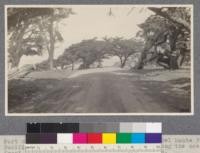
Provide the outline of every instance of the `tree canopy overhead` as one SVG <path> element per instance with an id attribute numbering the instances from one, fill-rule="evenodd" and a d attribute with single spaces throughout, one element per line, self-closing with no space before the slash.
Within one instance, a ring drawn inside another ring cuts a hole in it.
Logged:
<path id="1" fill-rule="evenodd" d="M 59 31 L 57 24 L 61 19 L 66 18 L 70 15 L 74 14 L 71 8 L 7 8 L 7 15 L 9 42 L 8 53 L 9 51 L 9 62 L 11 63 L 11 67 L 18 67 L 20 60 L 23 55 L 41 55 L 42 52 L 46 50 L 48 51 L 49 59 L 49 67 L 53 69 L 53 62 L 55 46 L 54 46 L 57 41 L 61 41 L 63 40 L 62 36 Z"/>
<path id="2" fill-rule="evenodd" d="M 80 67 L 80 69 L 84 69 L 88 68 L 93 64 L 96 62 L 97 62 L 99 67 L 101 66 L 102 59 L 107 58 L 108 56 L 108 46 L 105 41 L 99 40 L 98 40 L 95 38 L 92 39 L 84 40 L 79 43 L 74 44 L 67 48 L 62 55 L 58 58 L 58 62 L 65 64 L 69 63 L 73 65 L 74 63 L 74 62 L 78 61 L 82 63 Z"/>
<path id="3" fill-rule="evenodd" d="M 185 30 L 190 31 L 191 29 L 191 8 L 181 7 L 163 7 L 161 8 L 149 7 L 149 11 L 150 10 L 154 12 L 158 15 L 163 17 L 164 18 L 165 18 L 171 22 L 175 23 L 176 24 L 181 28 L 185 28 Z"/>
<path id="4" fill-rule="evenodd" d="M 53 13 L 53 9 L 49 8 L 8 8 L 7 11 L 7 22 L 8 30 L 13 27 L 17 27 L 21 24 L 26 22 L 31 19 L 39 16 L 43 16 L 48 15 Z"/>
<path id="5" fill-rule="evenodd" d="M 128 58 L 132 55 L 137 52 L 141 52 L 144 45 L 143 44 L 141 41 L 134 39 L 125 39 L 118 37 L 114 37 L 116 38 L 105 38 L 105 39 L 110 45 L 110 54 L 115 56 L 119 57 L 121 66 L 122 69 L 124 67 Z"/>
<path id="6" fill-rule="evenodd" d="M 117 37 L 115 38 L 105 38 L 102 40 L 97 40 L 96 38 L 85 40 L 84 40 L 79 43 L 74 44 L 65 49 L 64 53 L 60 56 L 58 58 L 56 63 L 60 63 L 58 65 L 62 67 L 63 69 L 65 65 L 70 65 L 71 63 L 73 69 L 75 61 L 81 63 L 80 67 L 78 68 L 82 69 L 86 69 L 88 68 L 95 63 L 97 64 L 97 67 L 101 67 L 103 59 L 104 59 L 108 58 L 112 56 L 116 56 L 119 57 L 121 67 L 123 68 L 125 65 L 128 58 L 135 53 L 143 51 L 142 50 L 143 44 L 141 41 L 133 39 L 126 39 Z"/>
<path id="7" fill-rule="evenodd" d="M 191 9 L 184 7 L 169 7 L 155 8 L 151 7 L 148 9 L 152 11 L 156 14 L 149 16 L 146 21 L 138 26 L 142 29 L 137 35 L 141 37 L 145 40 L 145 47 L 143 51 L 139 62 L 137 68 L 143 68 L 144 64 L 149 61 L 147 59 L 147 53 L 152 52 L 152 48 L 154 48 L 154 52 L 153 56 L 150 60 L 156 59 L 158 64 L 164 67 L 164 68 L 175 69 L 179 68 L 183 63 L 186 56 L 190 51 L 191 31 L 190 33 L 191 25 Z"/>
<path id="8" fill-rule="evenodd" d="M 110 56 L 116 56 L 119 58 L 122 69 L 126 64 L 127 59 L 134 54 L 140 52 L 141 54 L 138 64 L 135 68 L 139 69 L 143 68 L 145 64 L 150 61 L 154 60 L 161 66 L 168 69 L 176 69 L 180 68 L 189 54 L 191 49 L 190 47 L 191 35 L 191 7 L 153 7 L 145 8 L 155 13 L 149 16 L 144 22 L 138 25 L 142 29 L 138 32 L 137 37 L 141 37 L 144 42 L 138 40 L 142 39 L 126 39 L 118 37 L 108 38 L 101 40 L 97 39 L 97 38 L 85 40 L 79 43 L 71 45 L 70 47 L 65 49 L 64 53 L 56 60 L 54 59 L 55 45 L 58 42 L 63 41 L 62 35 L 59 31 L 59 21 L 70 16 L 74 13 L 71 8 L 33 8 L 35 7 L 25 8 L 7 8 L 8 34 L 8 44 L 9 61 L 12 65 L 12 67 L 18 67 L 20 60 L 23 55 L 41 55 L 45 50 L 48 54 L 48 60 L 49 68 L 52 69 L 59 63 L 61 66 L 70 64 L 74 65 L 74 62 L 81 61 L 82 63 L 80 67 L 81 69 L 89 68 L 92 64 L 97 63 L 101 67 L 102 60 Z M 113 11 L 110 7 L 108 15 L 113 16 Z M 131 13 L 133 9 L 131 9 L 127 15 Z"/>

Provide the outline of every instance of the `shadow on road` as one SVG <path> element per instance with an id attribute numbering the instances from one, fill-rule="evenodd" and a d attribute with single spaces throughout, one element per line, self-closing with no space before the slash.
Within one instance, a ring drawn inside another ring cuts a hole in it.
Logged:
<path id="1" fill-rule="evenodd" d="M 8 112 L 11 113 L 158 113 L 181 112 L 191 112 L 191 106 L 190 79 L 185 77 L 178 71 L 174 72 L 172 79 L 170 75 L 168 75 L 166 80 L 167 71 L 149 71 L 149 73 L 142 73 L 134 72 L 130 73 L 130 71 L 117 69 L 113 70 L 108 70 L 95 73 L 96 70 L 84 71 L 78 72 L 75 76 L 70 78 L 64 77 L 63 78 L 60 72 L 61 77 L 57 79 L 48 79 L 48 75 L 41 79 L 27 79 L 27 78 L 12 80 L 8 81 Z M 156 78 L 161 78 L 160 80 Z"/>

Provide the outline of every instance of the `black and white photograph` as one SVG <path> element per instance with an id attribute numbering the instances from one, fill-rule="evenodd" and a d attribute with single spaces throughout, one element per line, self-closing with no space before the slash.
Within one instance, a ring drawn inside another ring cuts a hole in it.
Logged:
<path id="1" fill-rule="evenodd" d="M 193 34 L 193 5 L 5 5 L 5 43 L 5 111 L 7 116 L 23 115 L 27 116 L 42 115 L 116 115 L 193 115 Z"/>

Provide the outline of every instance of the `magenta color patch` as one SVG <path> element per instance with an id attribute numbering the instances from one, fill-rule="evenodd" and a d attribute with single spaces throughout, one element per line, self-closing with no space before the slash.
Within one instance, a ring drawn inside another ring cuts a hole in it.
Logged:
<path id="1" fill-rule="evenodd" d="M 87 143 L 87 134 L 83 133 L 74 133 L 73 136 L 73 144 L 83 144 Z"/>

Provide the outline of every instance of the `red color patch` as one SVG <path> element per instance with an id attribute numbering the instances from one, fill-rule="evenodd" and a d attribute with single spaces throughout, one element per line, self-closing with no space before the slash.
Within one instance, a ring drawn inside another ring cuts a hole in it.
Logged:
<path id="1" fill-rule="evenodd" d="M 101 144 L 102 142 L 102 134 L 100 133 L 88 133 L 88 143 L 95 144 Z"/>

